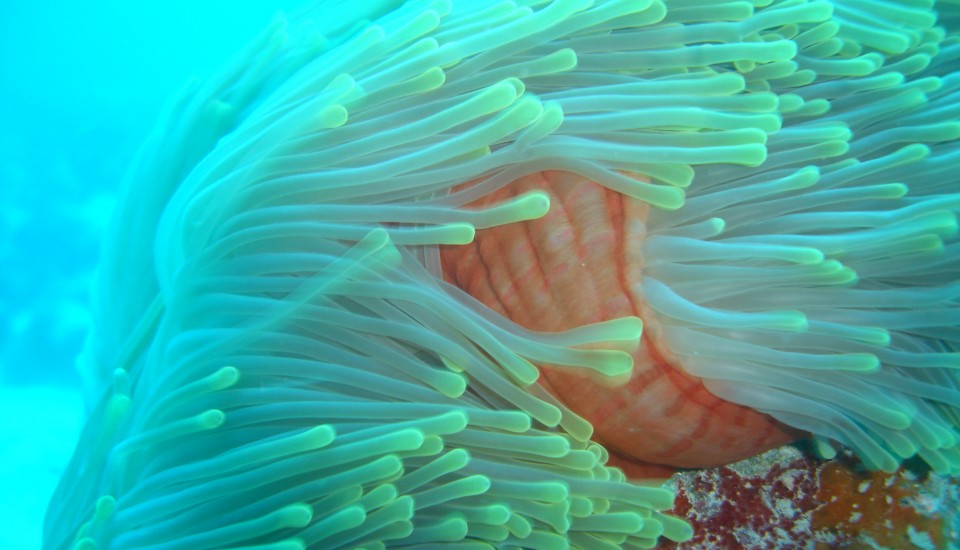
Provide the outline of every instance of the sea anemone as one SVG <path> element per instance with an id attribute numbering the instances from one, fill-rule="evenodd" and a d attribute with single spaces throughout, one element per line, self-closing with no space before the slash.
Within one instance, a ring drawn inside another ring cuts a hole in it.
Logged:
<path id="1" fill-rule="evenodd" d="M 96 327 L 80 360 L 96 404 L 45 521 L 48 548 L 262 548 L 428 546 L 556 548 L 652 547 L 661 535 L 680 542 L 691 535 L 686 523 L 663 512 L 673 505 L 669 490 L 627 478 L 609 457 L 694 466 L 676 447 L 699 454 L 743 414 L 762 419 L 780 435 L 702 458 L 705 464 L 749 454 L 809 432 L 826 455 L 838 444 L 853 449 L 869 468 L 891 470 L 915 454 L 941 474 L 960 473 L 960 323 L 955 175 L 960 159 L 960 46 L 956 1 L 688 0 L 536 0 L 494 3 L 415 0 L 407 2 L 322 3 L 290 34 L 280 18 L 220 77 L 188 88 L 162 121 L 131 171 L 105 251 L 96 295 Z M 588 220 L 557 231 L 550 217 L 575 210 L 582 189 L 626 206 L 612 237 L 625 254 L 612 265 L 586 262 Z M 583 268 L 574 279 L 537 278 L 508 261 L 502 269 L 483 261 L 502 256 Z M 700 393 L 710 396 L 693 425 L 650 400 Z M 617 293 L 586 284 L 617 268 Z M 541 232 L 542 240 L 514 241 L 510 231 Z M 709 412 L 722 405 L 733 410 L 711 423 Z M 608 403 L 630 412 L 611 418 Z"/>

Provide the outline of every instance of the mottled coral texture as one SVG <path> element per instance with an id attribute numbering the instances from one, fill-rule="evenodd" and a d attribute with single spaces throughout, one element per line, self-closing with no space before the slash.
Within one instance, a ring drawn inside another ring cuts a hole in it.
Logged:
<path id="1" fill-rule="evenodd" d="M 817 460 L 809 451 L 787 446 L 725 467 L 679 473 L 670 482 L 679 495 L 673 512 L 691 521 L 695 533 L 692 539 L 681 544 L 665 543 L 658 546 L 665 549 L 700 550 L 715 548 L 905 548 L 929 550 L 948 548 L 960 541 L 960 486 L 954 479 L 936 474 L 915 462 L 894 473 L 867 470 L 849 453 L 829 461 Z"/>

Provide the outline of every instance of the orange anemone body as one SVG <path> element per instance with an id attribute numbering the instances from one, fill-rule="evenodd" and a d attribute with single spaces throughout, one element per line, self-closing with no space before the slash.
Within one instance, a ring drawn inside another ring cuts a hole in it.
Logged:
<path id="1" fill-rule="evenodd" d="M 645 236 L 648 205 L 571 173 L 549 171 L 529 174 L 479 200 L 474 206 L 490 205 L 538 189 L 550 195 L 551 208 L 543 218 L 480 230 L 471 245 L 443 247 L 441 256 L 446 278 L 492 309 L 530 330 L 554 332 L 626 316 L 639 316 L 645 324 L 641 344 L 632 351 L 634 367 L 628 380 L 608 380 L 573 369 L 541 364 L 540 384 L 595 427 L 594 437 L 611 450 L 611 460 L 632 475 L 645 476 L 657 471 L 652 465 L 683 467 L 704 467 L 729 463 L 771 449 L 798 437 L 800 433 L 749 407 L 731 403 L 712 395 L 697 377 L 687 374 L 659 336 L 657 318 L 634 289 L 643 275 L 642 240 Z"/>

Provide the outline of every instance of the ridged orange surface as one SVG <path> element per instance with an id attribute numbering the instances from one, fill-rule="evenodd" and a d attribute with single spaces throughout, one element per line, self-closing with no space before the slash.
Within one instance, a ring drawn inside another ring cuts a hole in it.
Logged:
<path id="1" fill-rule="evenodd" d="M 530 174 L 487 196 L 474 206 L 492 204 L 531 190 L 546 190 L 552 203 L 549 213 L 541 219 L 480 230 L 471 245 L 443 247 L 441 253 L 446 278 L 494 310 L 529 329 L 552 332 L 625 316 L 640 316 L 645 323 L 642 344 L 633 353 L 635 364 L 630 380 L 617 382 L 551 365 L 541 365 L 541 384 L 595 426 L 595 437 L 616 453 L 612 460 L 636 477 L 658 476 L 658 471 L 646 469 L 647 464 L 687 467 L 699 467 L 726 464 L 764 451 L 796 438 L 799 433 L 754 410 L 721 400 L 707 391 L 699 379 L 685 374 L 660 338 L 656 315 L 645 305 L 634 287 L 643 279 L 642 242 L 645 236 L 648 205 L 564 171 Z"/>

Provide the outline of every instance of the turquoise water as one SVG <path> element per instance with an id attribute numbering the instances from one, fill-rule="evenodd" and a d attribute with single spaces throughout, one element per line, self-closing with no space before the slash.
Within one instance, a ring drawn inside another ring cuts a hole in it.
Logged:
<path id="1" fill-rule="evenodd" d="M 32 3 L 15 1 L 0 3 L 0 237 L 0 405 L 0 532 L 0 549 L 39 549 L 42 518 L 46 503 L 73 446 L 84 413 L 74 361 L 90 322 L 87 293 L 98 258 L 98 245 L 112 209 L 115 194 L 125 169 L 167 99 L 192 76 L 208 75 L 265 26 L 277 10 L 295 7 L 295 1 L 232 2 L 228 1 L 66 2 Z"/>

